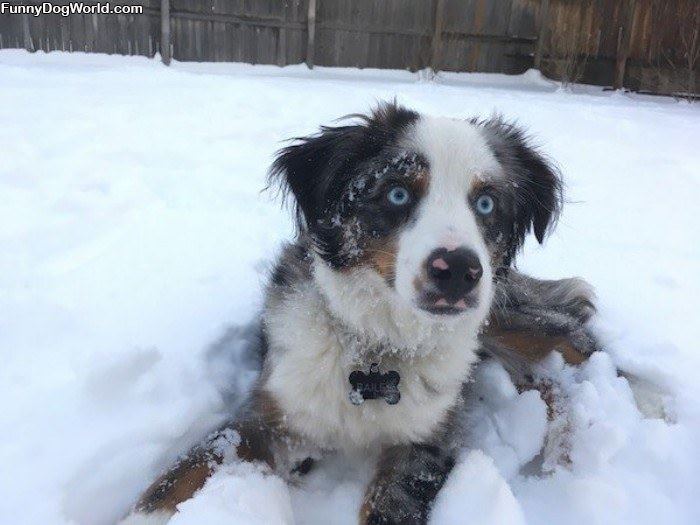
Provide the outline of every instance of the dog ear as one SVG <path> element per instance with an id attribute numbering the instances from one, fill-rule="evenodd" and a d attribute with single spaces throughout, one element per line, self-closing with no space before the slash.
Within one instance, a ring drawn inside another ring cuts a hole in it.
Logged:
<path id="1" fill-rule="evenodd" d="M 515 183 L 514 236 L 517 247 L 521 246 L 527 233 L 532 230 L 540 245 L 549 231 L 553 228 L 559 216 L 563 199 L 561 176 L 556 165 L 540 153 L 532 146 L 523 130 L 497 116 L 489 120 L 480 123 L 486 131 L 487 138 L 498 160 L 506 172 L 512 176 Z"/>
<path id="2" fill-rule="evenodd" d="M 349 115 L 343 118 L 356 118 L 356 124 L 334 127 L 321 127 L 319 134 L 293 139 L 294 143 L 278 152 L 268 174 L 268 186 L 279 185 L 284 193 L 293 195 L 296 219 L 300 230 L 315 231 L 319 225 L 333 215 L 341 194 L 352 177 L 358 164 L 378 154 L 385 145 L 395 140 L 404 127 L 418 118 L 417 114 L 392 102 L 380 104 L 370 115 Z"/>
<path id="3" fill-rule="evenodd" d="M 542 244 L 546 235 L 556 223 L 560 213 L 563 195 L 561 179 L 556 167 L 535 150 L 527 144 L 520 132 L 511 139 L 515 139 L 514 146 L 515 156 L 524 177 L 522 178 L 524 196 L 517 204 L 519 218 L 524 224 L 522 232 L 523 237 L 531 227 L 538 242 Z"/>
<path id="4" fill-rule="evenodd" d="M 294 139 L 294 144 L 281 149 L 277 154 L 268 174 L 268 185 L 279 185 L 286 198 L 291 193 L 298 227 L 302 230 L 313 229 L 315 224 L 328 212 L 331 205 L 328 193 L 333 181 L 333 177 L 349 159 L 349 153 L 355 148 L 362 134 L 362 125 L 353 125 L 338 127 L 322 127 L 318 134 Z"/>

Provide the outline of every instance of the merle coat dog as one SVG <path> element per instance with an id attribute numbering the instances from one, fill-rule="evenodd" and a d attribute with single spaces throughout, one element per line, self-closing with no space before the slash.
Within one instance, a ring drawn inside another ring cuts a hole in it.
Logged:
<path id="1" fill-rule="evenodd" d="M 502 359 L 517 381 L 527 381 L 527 364 L 556 348 L 571 362 L 581 361 L 596 346 L 583 325 L 593 311 L 590 288 L 580 280 L 542 281 L 529 278 L 513 270 L 514 258 L 530 231 L 540 243 L 557 218 L 561 202 L 561 181 L 556 167 L 531 145 L 522 130 L 501 118 L 464 120 L 426 116 L 391 103 L 340 127 L 323 127 L 318 134 L 300 139 L 280 151 L 270 171 L 271 183 L 280 185 L 293 200 L 299 235 L 281 254 L 267 288 L 259 341 L 262 370 L 248 401 L 235 419 L 187 454 L 143 495 L 129 521 L 154 523 L 175 513 L 177 504 L 190 497 L 232 450 L 237 459 L 264 462 L 281 476 L 306 472 L 318 456 L 332 451 L 380 450 L 375 474 L 359 514 L 361 523 L 425 523 L 431 503 L 451 470 L 457 450 L 465 445 L 458 423 L 472 366 L 486 354 Z"/>

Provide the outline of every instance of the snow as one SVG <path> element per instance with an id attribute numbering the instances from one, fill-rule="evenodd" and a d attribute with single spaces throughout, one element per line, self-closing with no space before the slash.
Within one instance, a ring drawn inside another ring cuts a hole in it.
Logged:
<path id="1" fill-rule="evenodd" d="M 268 525 L 292 523 L 294 518 L 290 496 L 283 480 L 279 477 L 267 475 L 257 466 L 239 463 L 225 466 L 213 475 L 197 497 L 183 503 L 178 512 L 170 521 L 170 525 L 198 525 L 204 523 L 208 525 L 229 525 L 233 523 L 244 523 L 254 525 Z"/>
<path id="2" fill-rule="evenodd" d="M 457 464 L 437 498 L 431 518 L 433 522 L 448 525 L 460 525 L 465 523 L 497 525 L 524 525 L 526 522 L 519 504 L 508 485 L 494 464 L 493 459 L 479 449 L 471 451 Z"/>
<path id="3" fill-rule="evenodd" d="M 0 54 L 0 243 L 0 380 L 4 394 L 0 411 L 0 521 L 22 524 L 114 523 L 163 467 L 220 421 L 226 405 L 238 401 L 255 374 L 242 349 L 246 324 L 255 317 L 268 267 L 293 229 L 289 215 L 263 189 L 266 167 L 283 139 L 308 133 L 344 114 L 368 110 L 377 100 L 396 99 L 420 111 L 455 116 L 487 116 L 497 111 L 526 125 L 565 172 L 568 202 L 559 227 L 544 248 L 528 242 L 520 267 L 539 277 L 585 276 L 596 288 L 601 302 L 595 325 L 606 349 L 577 370 L 553 357 L 542 365 L 541 376 L 552 380 L 563 402 L 548 423 L 546 406 L 536 392 L 518 392 L 498 364 L 485 365 L 477 372 L 473 402 L 474 448 L 464 452 L 434 507 L 433 523 L 700 523 L 700 397 L 697 299 L 699 292 L 700 106 L 668 99 L 608 92 L 580 85 L 570 92 L 532 72 L 522 76 L 443 74 L 433 80 L 409 72 L 213 64 L 175 64 L 169 69 L 150 59 L 2 50 Z M 232 465 L 219 472 L 171 523 L 355 523 L 364 485 L 371 475 L 371 458 L 331 458 L 301 484 L 291 487 L 251 465 Z M 616 367 L 637 376 L 635 393 Z M 665 417 L 644 417 L 635 404 L 635 394 L 647 412 Z"/>

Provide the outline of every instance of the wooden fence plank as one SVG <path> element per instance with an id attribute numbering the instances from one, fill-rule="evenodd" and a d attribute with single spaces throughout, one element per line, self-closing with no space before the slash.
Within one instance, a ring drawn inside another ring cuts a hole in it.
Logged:
<path id="1" fill-rule="evenodd" d="M 306 63 L 309 68 L 313 68 L 314 62 L 315 44 L 316 22 L 316 0 L 308 0 L 307 29 L 307 40 L 306 59 Z"/>
<path id="2" fill-rule="evenodd" d="M 442 47 L 445 7 L 445 0 L 435 0 L 434 23 L 432 37 L 430 67 L 435 71 L 439 71 L 441 64 L 441 55 Z"/>
<path id="3" fill-rule="evenodd" d="M 33 40 L 30 32 L 29 19 L 29 14 L 22 14 L 22 27 L 24 48 L 29 51 L 35 51 Z"/>
<path id="4" fill-rule="evenodd" d="M 283 15 L 284 25 L 280 27 L 278 31 L 277 52 L 277 65 L 281 67 L 286 65 L 287 45 L 287 31 L 286 27 L 287 23 L 287 16 L 288 6 L 286 2 L 282 6 L 282 11 Z"/>
<path id="5" fill-rule="evenodd" d="M 623 24 L 620 28 L 619 44 L 615 67 L 615 73 L 613 89 L 620 89 L 624 87 L 625 72 L 630 49 L 631 35 L 633 26 L 633 22 L 636 6 L 636 0 L 627 0 L 626 13 L 623 19 Z"/>
<path id="6" fill-rule="evenodd" d="M 547 30 L 549 22 L 549 8 L 550 0 L 541 0 L 540 14 L 539 19 L 539 29 L 533 65 L 535 69 L 540 69 L 541 67 L 542 56 L 544 48 L 544 44 L 547 33 Z"/>
<path id="7" fill-rule="evenodd" d="M 161 0 L 161 41 L 160 48 L 162 61 L 165 65 L 169 65 L 171 61 L 171 27 L 170 4 L 170 0 Z"/>

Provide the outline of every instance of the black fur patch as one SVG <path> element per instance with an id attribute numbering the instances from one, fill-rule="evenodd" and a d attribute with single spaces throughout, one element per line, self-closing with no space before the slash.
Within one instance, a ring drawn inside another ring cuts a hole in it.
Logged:
<path id="1" fill-rule="evenodd" d="M 357 124 L 335 127 L 323 127 L 317 135 L 295 139 L 296 143 L 282 149 L 278 154 L 270 170 L 269 178 L 270 184 L 279 183 L 285 193 L 293 193 L 297 223 L 300 231 L 309 233 L 317 252 L 337 270 L 357 260 L 362 247 L 362 236 L 381 235 L 387 224 L 363 224 L 362 214 L 357 212 L 357 192 L 367 192 L 372 190 L 368 174 L 374 171 L 388 177 L 400 175 L 422 161 L 415 156 L 406 155 L 398 146 L 398 141 L 408 126 L 418 119 L 418 114 L 395 104 L 382 104 L 370 116 L 350 115 L 360 120 Z"/>

